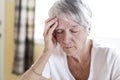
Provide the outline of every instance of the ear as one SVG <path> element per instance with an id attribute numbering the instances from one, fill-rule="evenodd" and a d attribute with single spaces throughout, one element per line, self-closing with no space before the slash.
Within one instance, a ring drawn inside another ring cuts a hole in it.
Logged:
<path id="1" fill-rule="evenodd" d="M 90 35 L 91 27 L 90 27 L 87 29 L 88 31 L 87 30 L 88 36 Z"/>

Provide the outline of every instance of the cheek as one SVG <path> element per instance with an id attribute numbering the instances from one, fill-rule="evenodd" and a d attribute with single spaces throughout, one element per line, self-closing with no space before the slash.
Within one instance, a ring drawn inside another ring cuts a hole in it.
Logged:
<path id="1" fill-rule="evenodd" d="M 56 38 L 57 42 L 61 43 L 63 39 L 62 38 L 61 36 L 57 36 Z"/>
<path id="2" fill-rule="evenodd" d="M 79 42 L 81 38 L 81 34 L 79 33 L 75 33 L 77 34 L 73 34 L 73 39 L 78 42 Z"/>
<path id="3" fill-rule="evenodd" d="M 87 35 L 84 34 L 86 33 L 80 34 L 82 33 L 77 33 L 79 34 L 74 35 L 74 41 L 78 44 L 76 45 L 80 45 L 86 41 Z"/>

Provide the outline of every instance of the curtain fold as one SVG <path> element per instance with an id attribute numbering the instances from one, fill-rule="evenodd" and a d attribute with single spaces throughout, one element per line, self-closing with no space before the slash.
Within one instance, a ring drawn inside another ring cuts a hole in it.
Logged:
<path id="1" fill-rule="evenodd" d="M 19 75 L 23 73 L 32 65 L 33 61 L 34 45 L 34 21 L 35 5 L 35 0 L 14 0 L 16 1 L 15 10 L 15 31 L 14 29 L 15 33 L 14 31 L 15 47 L 14 52 L 15 52 L 13 67 L 13 71 L 11 71 L 15 74 Z"/>

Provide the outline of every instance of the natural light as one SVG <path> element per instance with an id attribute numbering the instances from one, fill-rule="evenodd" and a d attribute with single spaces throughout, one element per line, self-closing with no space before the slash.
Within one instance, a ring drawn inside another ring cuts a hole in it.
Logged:
<path id="1" fill-rule="evenodd" d="M 120 38 L 120 32 L 119 30 L 120 24 L 119 20 L 120 22 L 120 4 L 119 6 L 120 1 L 118 0 L 87 0 L 90 7 L 92 11 L 93 17 L 92 22 L 92 26 L 91 35 L 95 37 L 101 37 L 105 38 L 103 37 L 112 38 Z M 48 11 L 50 7 L 53 3 L 56 0 L 36 0 L 36 4 L 35 19 L 35 37 L 34 37 L 36 42 L 40 42 L 43 38 L 44 24 L 44 19 L 45 21 L 48 17 Z"/>

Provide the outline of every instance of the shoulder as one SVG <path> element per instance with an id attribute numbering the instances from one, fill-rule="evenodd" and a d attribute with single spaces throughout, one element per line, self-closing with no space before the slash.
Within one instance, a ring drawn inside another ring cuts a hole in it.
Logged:
<path id="1" fill-rule="evenodd" d="M 106 55 L 106 57 L 111 57 L 109 56 L 113 57 L 116 57 L 120 55 L 120 48 L 117 48 L 110 44 L 101 42 L 101 41 L 96 40 L 92 40 L 93 42 L 93 51 L 97 52 L 95 53 L 97 54 Z"/>
<path id="2" fill-rule="evenodd" d="M 111 77 L 111 80 L 117 80 L 114 78 L 118 78 L 116 77 L 120 76 L 120 49 L 119 49 L 107 44 L 105 44 L 101 42 L 93 40 L 92 56 L 92 65 L 95 75 L 97 75 L 101 74 L 102 78 L 103 76 L 106 77 L 108 76 Z M 98 72 L 100 73 L 97 73 Z"/>
<path id="3" fill-rule="evenodd" d="M 108 66 L 112 66 L 114 64 L 115 60 L 120 58 L 119 55 L 120 57 L 120 49 L 112 46 L 112 45 L 101 42 L 97 40 L 93 40 L 93 45 L 92 52 L 94 56 L 94 59 L 100 62 L 107 64 Z M 119 60 L 119 62 L 120 62 L 120 61 Z"/>

